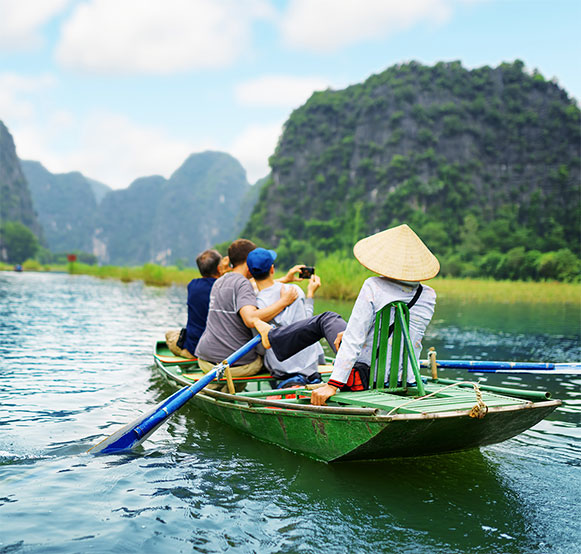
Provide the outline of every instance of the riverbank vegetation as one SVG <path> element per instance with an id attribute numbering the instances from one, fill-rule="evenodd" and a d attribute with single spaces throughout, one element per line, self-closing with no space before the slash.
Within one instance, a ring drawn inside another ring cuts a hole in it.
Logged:
<path id="1" fill-rule="evenodd" d="M 566 283 L 546 280 L 540 282 L 463 278 L 438 277 L 428 282 L 437 292 L 440 299 L 454 299 L 469 302 L 490 302 L 540 304 L 553 303 L 577 305 L 581 310 L 581 283 Z M 30 260 L 23 264 L 24 271 L 65 271 L 75 275 L 89 275 L 99 278 L 111 278 L 126 282 L 141 281 L 148 285 L 161 286 L 185 286 L 192 279 L 200 276 L 199 272 L 192 268 L 165 267 L 149 263 L 139 267 L 101 266 L 76 262 L 68 264 L 52 265 L 43 265 L 36 261 Z M 364 268 L 354 259 L 335 254 L 320 260 L 316 267 L 317 274 L 321 277 L 323 285 L 317 294 L 318 298 L 354 301 L 364 281 L 374 274 Z M 0 264 L 0 270 L 12 270 L 14 266 L 7 264 Z M 281 270 L 276 276 L 284 275 Z M 301 285 L 306 289 L 306 282 Z"/>

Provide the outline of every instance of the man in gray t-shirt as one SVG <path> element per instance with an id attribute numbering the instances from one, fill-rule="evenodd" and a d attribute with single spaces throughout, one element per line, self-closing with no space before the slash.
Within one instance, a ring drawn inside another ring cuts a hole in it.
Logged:
<path id="1" fill-rule="evenodd" d="M 257 308 L 256 296 L 249 280 L 239 272 L 230 272 L 217 280 L 211 290 L 208 316 L 206 322 L 206 328 L 200 339 L 196 351 L 197 356 L 211 362 L 217 363 L 225 359 L 233 352 L 253 338 L 253 334 L 250 328 L 246 326 L 242 318 L 239 314 L 240 310 L 246 306 L 251 306 Z M 256 348 L 238 360 L 237 365 L 244 365 L 253 362 L 258 355 Z"/>
<path id="2" fill-rule="evenodd" d="M 246 262 L 247 254 L 257 247 L 247 239 L 238 239 L 229 246 L 228 254 L 232 271 L 218 279 L 213 286 L 210 296 L 209 310 L 205 330 L 200 339 L 194 355 L 198 356 L 200 368 L 205 372 L 210 371 L 215 364 L 222 361 L 253 338 L 252 330 L 256 319 L 270 320 L 297 299 L 297 292 L 291 287 L 283 287 L 279 299 L 269 306 L 258 310 L 255 293 L 249 281 L 250 275 Z M 262 359 L 254 349 L 238 361 L 231 369 L 232 376 L 249 376 L 258 373 L 262 368 Z M 292 269 L 282 281 L 287 282 L 294 280 Z M 221 384 L 211 384 L 208 388 L 222 388 Z"/>

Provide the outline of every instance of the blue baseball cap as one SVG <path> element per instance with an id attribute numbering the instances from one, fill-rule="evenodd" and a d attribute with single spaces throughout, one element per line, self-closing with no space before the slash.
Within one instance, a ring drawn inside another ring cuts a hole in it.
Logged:
<path id="1" fill-rule="evenodd" d="M 270 268 L 273 264 L 277 256 L 275 251 L 262 248 L 256 248 L 248 254 L 246 262 L 250 272 L 254 276 L 259 275 L 263 275 L 269 272 Z"/>

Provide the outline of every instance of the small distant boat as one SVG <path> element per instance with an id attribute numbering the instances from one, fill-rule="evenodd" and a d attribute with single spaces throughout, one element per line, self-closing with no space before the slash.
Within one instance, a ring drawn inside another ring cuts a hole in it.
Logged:
<path id="1" fill-rule="evenodd" d="M 21 264 L 16 264 L 14 267 L 14 271 L 18 272 L 22 272 L 23 270 L 23 268 Z"/>
<path id="2" fill-rule="evenodd" d="M 397 457 L 421 456 L 459 451 L 502 442 L 525 431 L 546 417 L 562 403 L 558 400 L 551 400 L 549 393 L 516 389 L 507 389 L 468 382 L 427 378 L 418 388 L 374 389 L 358 392 L 340 392 L 329 399 L 326 406 L 311 406 L 309 387 L 293 389 L 272 390 L 270 386 L 271 376 L 265 373 L 248 378 L 232 378 L 236 382 L 246 382 L 248 391 L 234 394 L 204 389 L 191 399 L 197 407 L 216 419 L 256 438 L 320 461 L 376 460 Z M 191 385 L 203 376 L 196 359 L 186 359 L 173 356 L 164 341 L 157 341 L 154 348 L 154 358 L 157 366 L 166 379 L 177 386 Z M 320 366 L 320 373 L 328 380 L 332 366 Z"/>

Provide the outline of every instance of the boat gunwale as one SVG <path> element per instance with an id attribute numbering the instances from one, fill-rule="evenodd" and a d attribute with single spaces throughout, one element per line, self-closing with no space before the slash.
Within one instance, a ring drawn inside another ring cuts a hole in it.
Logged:
<path id="1" fill-rule="evenodd" d="M 232 394 L 206 389 L 197 394 L 206 401 L 218 404 L 226 408 L 254 412 L 277 415 L 281 415 L 281 411 L 287 416 L 308 416 L 316 414 L 321 414 L 342 418 L 346 415 L 350 415 L 362 420 L 386 423 L 393 421 L 409 421 L 469 417 L 470 409 L 431 413 L 407 414 L 398 414 L 388 415 L 382 410 L 375 408 L 356 408 L 328 406 L 312 406 L 308 404 L 295 404 L 273 400 L 269 400 Z M 529 401 L 517 405 L 496 407 L 489 407 L 487 414 L 491 414 L 552 407 L 558 407 L 563 403 L 559 400 L 547 400 L 536 402 Z M 193 384 L 189 381 L 184 379 L 165 368 L 162 362 L 156 358 L 156 364 L 166 376 L 179 383 L 187 386 Z M 272 408 L 278 408 L 274 412 Z M 273 395 L 277 392 L 273 390 Z"/>
<path id="2" fill-rule="evenodd" d="M 235 403 L 241 402 L 250 405 L 252 404 L 265 407 L 263 409 L 274 408 L 284 409 L 289 414 L 312 412 L 336 415 L 353 415 L 372 418 L 372 420 L 389 422 L 390 421 L 443 419 L 453 417 L 468 416 L 471 410 L 454 410 L 446 412 L 411 414 L 402 414 L 386 415 L 383 410 L 372 408 L 356 408 L 328 406 L 316 406 L 287 403 L 274 400 L 266 400 L 209 390 L 198 393 L 203 396 L 208 396 L 221 405 L 229 407 L 254 409 L 249 406 L 241 406 Z M 538 402 L 527 402 L 519 405 L 496 407 L 489 408 L 487 413 L 512 412 L 527 409 L 542 408 L 561 405 L 561 400 L 549 400 Z M 367 409 L 369 413 L 360 413 Z"/>

